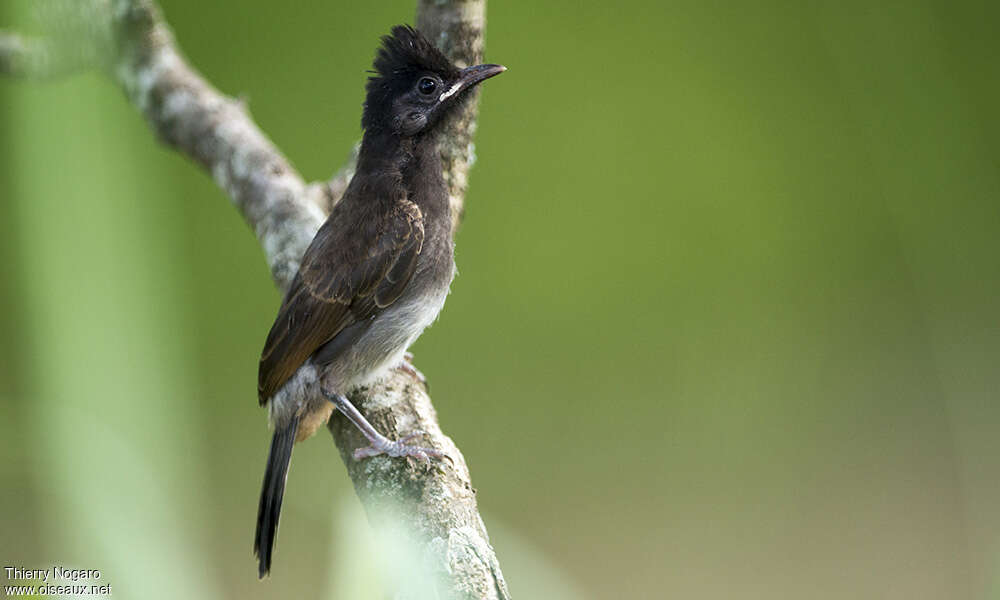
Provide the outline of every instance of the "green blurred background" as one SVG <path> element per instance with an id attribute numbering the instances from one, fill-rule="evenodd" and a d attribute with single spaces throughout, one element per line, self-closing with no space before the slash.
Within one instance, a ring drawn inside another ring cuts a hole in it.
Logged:
<path id="1" fill-rule="evenodd" d="M 797 598 L 1000 599 L 1000 140 L 997 4 L 983 2 L 491 2 L 487 58 L 511 70 L 485 86 L 466 219 L 457 240 L 458 277 L 441 320 L 414 346 L 418 366 L 429 377 L 442 425 L 464 451 L 511 591 L 519 598 Z M 255 394 L 257 355 L 280 300 L 253 236 L 212 181 L 189 161 L 160 146 L 118 89 L 96 73 L 50 83 L 0 82 L 0 449 L 0 560 L 6 565 L 99 568 L 120 598 L 380 598 L 372 573 L 378 555 L 333 444 L 324 433 L 296 449 L 272 579 L 257 583 L 250 539 L 269 434 Z M 247 97 L 253 116 L 309 180 L 325 178 L 341 165 L 357 138 L 364 80 L 378 36 L 414 15 L 411 1 L 365 3 L 162 0 L 165 13 L 190 61 L 224 92 Z M 27 24 L 32 0 L 2 0 L 0 26 Z"/>

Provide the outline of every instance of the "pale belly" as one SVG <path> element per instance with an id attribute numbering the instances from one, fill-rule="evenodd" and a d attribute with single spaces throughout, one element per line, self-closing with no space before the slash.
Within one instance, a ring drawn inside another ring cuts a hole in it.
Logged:
<path id="1" fill-rule="evenodd" d="M 375 321 L 367 332 L 358 339 L 356 343 L 324 371 L 323 382 L 327 389 L 344 393 L 355 387 L 370 384 L 386 376 L 388 371 L 402 362 L 404 354 L 409 347 L 437 317 L 443 307 L 448 291 L 448 287 L 438 292 L 418 298 L 402 299 L 385 310 Z"/>
<path id="2" fill-rule="evenodd" d="M 392 369 L 400 364 L 407 349 L 439 315 L 449 291 L 453 269 L 444 285 L 420 294 L 405 294 L 376 318 L 369 329 L 331 363 L 321 367 L 308 360 L 271 399 L 268 405 L 271 422 L 277 426 L 299 414 L 298 442 L 307 438 L 327 422 L 334 408 L 333 404 L 321 395 L 315 394 L 317 380 L 329 392 L 345 394 L 357 387 L 371 384 L 387 376 Z"/>

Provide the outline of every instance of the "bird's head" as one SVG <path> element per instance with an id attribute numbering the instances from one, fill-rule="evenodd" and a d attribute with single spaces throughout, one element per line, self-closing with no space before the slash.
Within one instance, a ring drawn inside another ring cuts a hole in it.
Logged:
<path id="1" fill-rule="evenodd" d="M 390 35 L 384 36 L 374 61 L 374 74 L 367 83 L 367 94 L 362 119 L 362 127 L 367 131 L 387 131 L 403 137 L 411 137 L 428 131 L 456 106 L 468 91 L 481 82 L 506 70 L 502 65 L 486 64 L 460 69 L 454 65 L 418 31 L 409 26 L 399 25 L 392 29 Z"/>

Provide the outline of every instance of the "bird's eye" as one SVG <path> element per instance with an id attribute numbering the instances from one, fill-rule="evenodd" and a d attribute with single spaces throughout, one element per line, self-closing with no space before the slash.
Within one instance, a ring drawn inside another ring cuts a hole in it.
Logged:
<path id="1" fill-rule="evenodd" d="M 425 77 L 420 79 L 417 86 L 420 93 L 426 95 L 430 95 L 436 90 L 437 84 L 435 80 L 429 77 Z"/>

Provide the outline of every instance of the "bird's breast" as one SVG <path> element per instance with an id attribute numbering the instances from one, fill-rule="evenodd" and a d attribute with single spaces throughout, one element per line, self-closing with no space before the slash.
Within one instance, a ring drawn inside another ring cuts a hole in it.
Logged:
<path id="1" fill-rule="evenodd" d="M 452 247 L 450 240 L 446 247 L 442 244 L 426 248 L 419 260 L 416 273 L 407 288 L 397 302 L 390 306 L 378 317 L 373 325 L 398 331 L 397 336 L 407 347 L 436 319 L 443 307 L 455 272 Z"/>
<path id="2" fill-rule="evenodd" d="M 335 362 L 327 366 L 324 380 L 337 389 L 369 384 L 384 377 L 388 370 L 400 364 L 407 349 L 437 317 L 444 305 L 455 270 L 450 241 L 446 249 L 436 248 L 434 243 L 421 254 L 417 269 L 408 286 L 397 300 L 378 314 L 363 335 Z"/>

